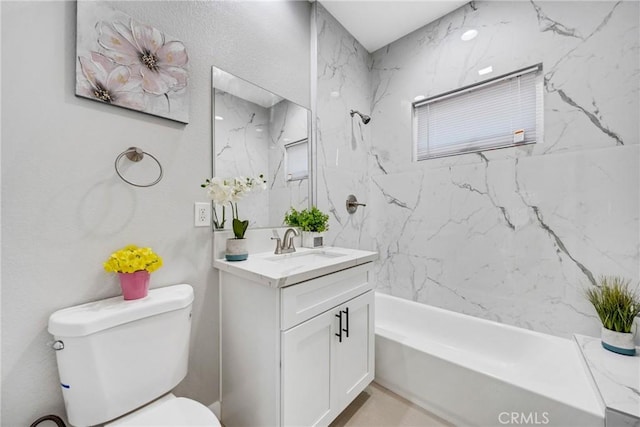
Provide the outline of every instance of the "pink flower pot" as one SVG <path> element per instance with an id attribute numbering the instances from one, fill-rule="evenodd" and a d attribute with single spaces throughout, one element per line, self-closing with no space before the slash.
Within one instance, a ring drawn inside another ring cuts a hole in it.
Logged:
<path id="1" fill-rule="evenodd" d="M 143 298 L 147 296 L 149 287 L 150 273 L 145 270 L 141 270 L 131 273 L 118 273 L 123 295 L 125 300 L 133 300 Z"/>

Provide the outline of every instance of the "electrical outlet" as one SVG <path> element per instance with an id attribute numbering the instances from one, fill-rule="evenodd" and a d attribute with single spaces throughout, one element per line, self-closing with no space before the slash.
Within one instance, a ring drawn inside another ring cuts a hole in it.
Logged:
<path id="1" fill-rule="evenodd" d="M 211 225 L 211 203 L 204 203 L 196 202 L 194 212 L 195 210 L 194 225 L 196 227 L 203 227 Z"/>

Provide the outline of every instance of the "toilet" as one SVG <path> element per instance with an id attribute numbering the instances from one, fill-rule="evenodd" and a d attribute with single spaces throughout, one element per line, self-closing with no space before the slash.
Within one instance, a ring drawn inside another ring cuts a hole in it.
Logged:
<path id="1" fill-rule="evenodd" d="M 73 426 L 180 426 L 219 427 L 220 423 L 207 407 L 193 400 L 175 396 L 169 392 L 187 375 L 191 320 L 191 310 L 194 297 L 193 288 L 185 283 L 151 290 L 146 298 L 128 301 L 119 296 L 60 310 L 50 315 L 48 330 L 53 336 L 60 381 L 68 420 Z"/>

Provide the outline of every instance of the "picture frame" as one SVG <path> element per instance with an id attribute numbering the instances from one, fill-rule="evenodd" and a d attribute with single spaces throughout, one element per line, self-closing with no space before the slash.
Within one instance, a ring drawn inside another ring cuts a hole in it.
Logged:
<path id="1" fill-rule="evenodd" d="M 102 2 L 88 1 L 78 1 L 77 6 L 76 72 L 76 96 L 185 123 L 189 122 L 189 58 L 184 44 L 150 25 L 139 22 L 128 15 L 112 8 Z"/>

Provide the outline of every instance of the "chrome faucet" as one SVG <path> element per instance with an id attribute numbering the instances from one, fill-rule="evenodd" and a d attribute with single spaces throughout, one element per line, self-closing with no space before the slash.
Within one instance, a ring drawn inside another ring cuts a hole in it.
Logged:
<path id="1" fill-rule="evenodd" d="M 282 254 L 291 253 L 296 251 L 294 244 L 294 237 L 299 235 L 298 231 L 294 228 L 290 228 L 286 230 L 286 231 L 282 239 L 279 238 L 276 231 L 273 232 L 274 236 L 275 237 L 271 237 L 272 240 L 276 240 L 276 247 L 274 253 L 277 254 Z M 293 236 L 290 235 L 293 234 Z"/>

